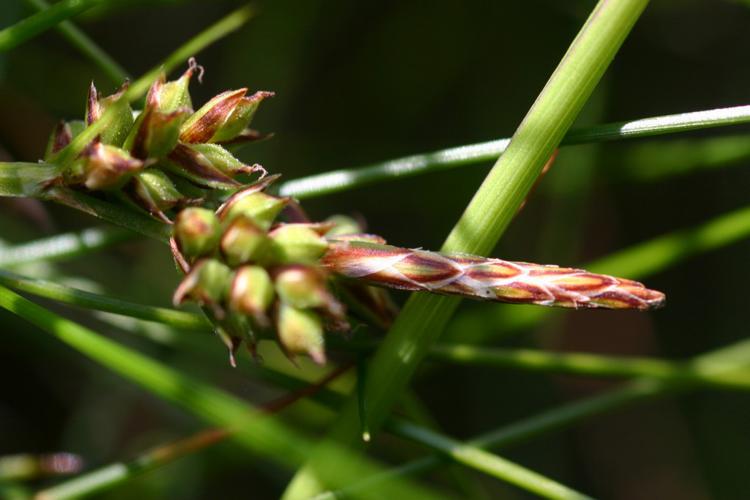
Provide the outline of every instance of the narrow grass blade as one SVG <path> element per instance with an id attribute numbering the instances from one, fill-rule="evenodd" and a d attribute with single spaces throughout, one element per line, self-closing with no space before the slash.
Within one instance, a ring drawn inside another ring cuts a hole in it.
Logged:
<path id="1" fill-rule="evenodd" d="M 0 267 L 12 267 L 24 264 L 43 261 L 49 262 L 67 259 L 86 255 L 133 239 L 135 235 L 133 232 L 118 228 L 89 228 L 81 231 L 64 233 L 41 239 L 0 249 Z"/>
<path id="2" fill-rule="evenodd" d="M 111 0 L 61 0 L 50 8 L 26 18 L 11 26 L 7 27 L 0 31 L 0 52 L 6 51 L 26 41 L 51 28 L 63 21 L 89 9 L 97 5 L 111 2 Z"/>
<path id="3" fill-rule="evenodd" d="M 461 146 L 395 159 L 358 168 L 336 170 L 284 182 L 280 186 L 280 195 L 293 196 L 299 199 L 311 198 L 348 190 L 363 186 L 446 169 L 492 161 L 505 152 L 510 142 L 509 137 L 492 141 Z M 750 106 L 746 105 L 640 119 L 626 122 L 617 122 L 571 130 L 561 141 L 560 145 L 572 145 L 646 137 L 750 123 Z"/>
<path id="4" fill-rule="evenodd" d="M 490 475 L 496 478 L 514 485 L 544 498 L 561 500 L 565 499 L 574 500 L 581 500 L 591 498 L 560 483 L 524 467 L 475 446 L 454 440 L 431 431 L 423 427 L 418 427 L 403 421 L 393 421 L 388 424 L 389 430 L 398 430 L 399 434 L 424 444 L 457 462 Z"/>
<path id="5" fill-rule="evenodd" d="M 129 74 L 124 69 L 124 68 L 90 38 L 70 21 L 63 21 L 58 24 L 56 28 L 69 42 L 99 67 L 110 79 L 114 84 L 119 85 L 130 78 Z M 44 0 L 25 0 L 27 4 L 41 12 L 50 8 L 50 4 Z"/>
<path id="6" fill-rule="evenodd" d="M 61 168 L 55 165 L 44 163 L 16 162 L 0 162 L 0 196 L 15 197 L 37 197 L 42 194 L 45 184 L 58 177 L 61 173 Z"/>
<path id="7" fill-rule="evenodd" d="M 6 271 L 0 269 L 0 283 L 15 290 L 31 294 L 74 306 L 117 314 L 163 324 L 174 328 L 181 329 L 207 331 L 212 329 L 211 324 L 201 315 L 166 308 L 143 305 L 113 298 L 104 295 L 88 292 L 49 281 L 30 278 Z"/>

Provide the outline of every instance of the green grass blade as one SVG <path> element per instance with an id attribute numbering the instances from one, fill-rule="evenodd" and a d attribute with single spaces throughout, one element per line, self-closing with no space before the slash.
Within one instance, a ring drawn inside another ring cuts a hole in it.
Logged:
<path id="1" fill-rule="evenodd" d="M 61 0 L 50 8 L 26 18 L 11 26 L 7 27 L 0 31 L 0 52 L 6 51 L 40 34 L 65 20 L 81 13 L 97 5 L 106 3 L 112 0 Z"/>
<path id="2" fill-rule="evenodd" d="M 518 129 L 508 148 L 495 165 L 443 245 L 443 251 L 485 255 L 492 250 L 548 160 L 591 93 L 625 38 L 647 4 L 647 0 L 624 0 L 616 2 L 600 1 Z M 389 414 L 397 397 L 409 381 L 419 363 L 439 335 L 458 304 L 458 299 L 424 294 L 411 296 L 372 361 L 366 387 L 371 432 L 376 431 Z M 307 467 L 298 473 L 285 494 L 285 498 L 307 498 L 324 489 L 324 484 L 313 471 L 331 459 L 323 452 L 315 455 Z M 348 443 L 358 438 L 357 401 L 352 399 L 338 419 L 327 442 L 338 439 Z"/>
<path id="3" fill-rule="evenodd" d="M 253 17 L 254 11 L 250 5 L 245 5 L 224 17 L 200 33 L 184 44 L 167 57 L 162 63 L 142 76 L 132 84 L 128 92 L 128 99 L 135 100 L 144 95 L 154 80 L 158 77 L 161 72 L 169 73 L 188 59 L 222 38 L 237 30 Z"/>
<path id="4" fill-rule="evenodd" d="M 276 419 L 263 415 L 255 408 L 231 395 L 103 337 L 32 302 L 0 285 L 0 306 L 30 322 L 64 343 L 152 393 L 185 409 L 210 424 L 225 428 L 233 432 L 236 440 L 248 450 L 287 468 L 294 468 L 303 462 L 313 447 L 313 442 Z M 336 484 L 345 485 L 354 477 L 361 477 L 379 469 L 374 463 L 337 445 L 327 447 L 328 454 L 336 459 L 315 471 Z M 441 498 L 436 494 L 408 482 L 390 483 L 386 489 L 369 491 L 366 498 L 382 498 L 388 496 L 396 498 Z"/>
<path id="5" fill-rule="evenodd" d="M 61 168 L 55 165 L 44 163 L 18 162 L 0 162 L 0 196 L 13 197 L 37 197 L 42 194 L 45 183 L 49 182 L 58 177 L 61 173 Z"/>
<path id="6" fill-rule="evenodd" d="M 343 191 L 367 185 L 446 169 L 492 161 L 505 152 L 510 142 L 509 138 L 461 146 L 399 158 L 358 168 L 336 170 L 285 182 L 280 187 L 280 194 L 305 199 Z M 612 123 L 571 130 L 561 141 L 561 145 L 571 145 L 647 137 L 741 124 L 750 122 L 750 105 L 724 108 L 646 118 L 625 122 Z"/>
<path id="7" fill-rule="evenodd" d="M 110 79 L 114 84 L 118 85 L 129 79 L 129 75 L 120 64 L 116 61 L 83 32 L 70 21 L 63 21 L 58 24 L 56 28 L 70 43 L 99 67 Z M 44 0 L 25 0 L 27 4 L 41 12 L 50 8 L 50 4 Z"/>
<path id="8" fill-rule="evenodd" d="M 133 239 L 135 233 L 118 228 L 89 228 L 81 231 L 64 233 L 41 239 L 0 249 L 0 267 L 11 267 L 36 262 L 45 261 L 49 262 L 82 256 Z"/>
<path id="9" fill-rule="evenodd" d="M 77 289 L 49 281 L 25 277 L 8 271 L 0 270 L 0 283 L 15 290 L 31 294 L 74 306 L 117 314 L 163 324 L 175 328 L 182 329 L 208 331 L 212 328 L 209 322 L 201 315 L 166 308 L 143 305 Z"/>
<path id="10" fill-rule="evenodd" d="M 89 214 L 100 219 L 114 224 L 140 234 L 166 243 L 171 235 L 171 226 L 155 219 L 143 212 L 106 201 L 80 192 L 65 188 L 53 188 L 45 193 L 44 199 L 58 202 Z"/>
<path id="11" fill-rule="evenodd" d="M 628 357 L 566 352 L 558 353 L 527 349 L 503 349 L 461 344 L 437 344 L 430 350 L 430 358 L 442 362 L 463 365 L 509 368 L 526 371 L 546 373 L 560 373 L 584 376 L 606 377 L 645 378 L 681 383 L 698 383 L 716 388 L 750 390 L 750 372 L 740 375 L 735 373 L 730 377 L 712 372 L 705 372 L 688 362 L 673 362 L 649 358 Z"/>
<path id="12" fill-rule="evenodd" d="M 389 430 L 397 430 L 400 435 L 424 444 L 457 462 L 490 475 L 496 478 L 514 485 L 544 498 L 561 500 L 566 499 L 575 499 L 579 500 L 591 498 L 560 483 L 510 461 L 472 445 L 460 442 L 433 432 L 423 427 L 419 427 L 403 421 L 394 421 L 388 424 Z"/>

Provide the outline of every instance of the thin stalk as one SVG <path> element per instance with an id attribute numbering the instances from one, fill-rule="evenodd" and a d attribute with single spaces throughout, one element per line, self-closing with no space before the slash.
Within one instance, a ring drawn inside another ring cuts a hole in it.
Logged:
<path id="1" fill-rule="evenodd" d="M 430 359 L 446 363 L 475 366 L 490 366 L 500 368 L 510 368 L 533 372 L 570 374 L 581 376 L 632 378 L 637 377 L 681 383 L 688 382 L 726 389 L 750 390 L 750 372 L 743 374 L 732 374 L 731 378 L 719 373 L 702 371 L 688 362 L 673 362 L 649 358 L 596 355 L 587 353 L 556 353 L 527 349 L 503 349 L 472 345 L 438 344 L 430 350 Z"/>
<path id="2" fill-rule="evenodd" d="M 64 343 L 152 393 L 183 408 L 209 423 L 230 430 L 243 447 L 284 467 L 293 468 L 301 464 L 314 447 L 311 440 L 276 419 L 263 415 L 255 408 L 233 396 L 95 333 L 32 302 L 0 285 L 0 306 L 25 319 Z M 319 471 L 327 480 L 338 485 L 346 485 L 351 478 L 371 474 L 378 470 L 378 466 L 371 461 L 340 446 L 332 444 L 327 451 L 335 460 Z M 366 494 L 366 498 L 441 498 L 437 494 L 420 486 L 406 482 L 400 482 L 381 489 L 374 489 Z"/>
<path id="3" fill-rule="evenodd" d="M 62 0 L 49 8 L 22 20 L 11 26 L 7 27 L 0 31 L 0 52 L 6 51 L 30 39 L 55 26 L 59 23 L 67 19 L 77 15 L 97 5 L 106 3 L 112 0 Z"/>
<path id="4" fill-rule="evenodd" d="M 531 188 L 544 165 L 553 153 L 646 5 L 648 0 L 623 0 L 616 2 L 602 0 L 598 4 L 516 132 L 508 148 L 492 169 L 443 245 L 442 251 L 486 255 L 494 247 Z M 376 432 L 389 414 L 397 398 L 409 381 L 419 363 L 437 338 L 457 306 L 459 298 L 413 294 L 373 358 L 366 383 L 366 394 L 370 432 Z M 359 438 L 356 396 L 350 400 L 332 428 L 331 434 L 304 468 L 298 472 L 285 493 L 285 499 L 308 498 L 325 489 L 325 482 L 317 471 L 332 459 L 324 450 L 331 441 L 355 442 Z"/>
<path id="5" fill-rule="evenodd" d="M 44 163 L 18 162 L 0 162 L 0 196 L 13 197 L 38 197 L 43 194 L 45 186 L 60 175 L 62 171 L 61 167 L 52 164 Z"/>
<path id="6" fill-rule="evenodd" d="M 126 316 L 157 323 L 179 329 L 206 331 L 212 329 L 211 325 L 204 316 L 187 312 L 166 308 L 149 306 L 117 299 L 104 295 L 88 292 L 49 281 L 25 277 L 8 271 L 0 270 L 0 284 L 22 292 L 28 293 L 70 305 Z"/>
<path id="7" fill-rule="evenodd" d="M 131 78 L 126 70 L 90 38 L 70 21 L 63 21 L 58 24 L 56 28 L 68 41 L 102 70 L 114 84 L 118 85 Z M 50 8 L 50 4 L 44 0 L 25 0 L 27 4 L 40 12 L 44 11 Z"/>
<path id="8" fill-rule="evenodd" d="M 280 195 L 293 196 L 299 199 L 311 198 L 405 177 L 496 160 L 508 148 L 510 137 L 491 141 L 454 147 L 390 160 L 361 167 L 336 170 L 284 182 L 280 186 Z M 626 139 L 640 138 L 750 123 L 750 105 L 739 106 L 660 116 L 573 129 L 564 136 L 560 145 L 572 145 L 603 142 Z"/>
<path id="9" fill-rule="evenodd" d="M 132 240 L 135 235 L 130 231 L 117 228 L 101 227 L 103 228 L 88 228 L 81 231 L 64 233 L 41 239 L 0 249 L 0 267 L 10 267 L 42 261 L 49 262 L 83 256 L 126 241 Z"/>
<path id="10" fill-rule="evenodd" d="M 389 430 L 393 431 L 397 430 L 400 435 L 421 443 L 459 463 L 468 466 L 542 497 L 550 499 L 575 499 L 580 500 L 591 498 L 560 483 L 524 467 L 479 448 L 441 435 L 423 427 L 419 427 L 404 421 L 391 421 L 388 425 Z"/>

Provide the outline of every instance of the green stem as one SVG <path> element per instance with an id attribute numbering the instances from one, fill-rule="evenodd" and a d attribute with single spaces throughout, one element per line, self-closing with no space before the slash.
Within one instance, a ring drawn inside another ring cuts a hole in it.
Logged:
<path id="1" fill-rule="evenodd" d="M 423 427 L 419 427 L 404 421 L 391 421 L 387 426 L 389 430 L 398 432 L 398 434 L 425 445 L 457 462 L 483 472 L 545 498 L 552 499 L 588 499 L 589 497 L 542 475 L 475 446 L 458 441 L 441 435 Z"/>
<path id="2" fill-rule="evenodd" d="M 171 309 L 144 305 L 121 300 L 85 291 L 48 281 L 21 276 L 4 270 L 0 270 L 0 283 L 16 290 L 75 306 L 136 318 L 147 321 L 156 322 L 175 328 L 181 329 L 207 331 L 211 329 L 211 325 L 204 316 Z"/>
<path id="3" fill-rule="evenodd" d="M 510 142 L 509 137 L 497 140 L 449 148 L 395 159 L 358 168 L 336 170 L 285 182 L 280 187 L 280 195 L 305 199 L 339 192 L 371 184 L 457 167 L 492 161 L 505 152 Z M 750 105 L 740 106 L 661 116 L 574 129 L 565 135 L 559 145 L 573 145 L 633 138 L 639 138 L 742 124 L 750 122 Z"/>
<path id="4" fill-rule="evenodd" d="M 118 228 L 102 227 L 104 228 L 90 228 L 75 232 L 64 233 L 41 239 L 0 249 L 0 267 L 11 267 L 35 262 L 44 261 L 48 262 L 86 255 L 99 250 L 133 239 L 135 233 Z"/>
<path id="5" fill-rule="evenodd" d="M 38 197 L 43 194 L 45 185 L 61 175 L 62 167 L 46 163 L 14 162 L 0 162 L 0 196 L 13 197 Z"/>
<path id="6" fill-rule="evenodd" d="M 61 22 L 65 20 L 89 9 L 99 4 L 106 3 L 111 0 L 62 0 L 51 7 L 26 18 L 0 31 L 0 52 L 6 51 L 24 42 L 49 29 Z"/>
<path id="7" fill-rule="evenodd" d="M 485 255 L 492 250 L 534 183 L 544 165 L 553 153 L 646 5 L 648 0 L 628 0 L 612 1 L 602 0 L 598 4 L 516 132 L 510 144 L 491 171 L 443 245 L 442 251 Z M 390 412 L 398 396 L 409 381 L 419 363 L 443 329 L 459 302 L 456 298 L 413 293 L 374 357 L 370 366 L 365 395 L 368 401 L 371 432 L 376 432 Z M 329 460 L 324 445 L 295 477 L 286 492 L 285 498 L 307 498 L 324 489 L 324 482 L 314 471 Z M 350 400 L 338 419 L 325 443 L 338 440 L 348 443 L 356 442 L 358 435 L 357 403 L 355 398 Z"/>
<path id="8" fill-rule="evenodd" d="M 75 47 L 99 67 L 110 79 L 114 84 L 118 85 L 131 78 L 129 74 L 108 54 L 83 32 L 70 21 L 63 21 L 58 24 L 56 29 Z M 27 4 L 41 12 L 50 9 L 50 4 L 44 0 L 25 0 Z"/>
<path id="9" fill-rule="evenodd" d="M 512 368 L 528 371 L 548 373 L 562 373 L 583 376 L 608 377 L 639 377 L 672 382 L 676 384 L 685 383 L 699 383 L 704 385 L 727 389 L 750 390 L 750 372 L 743 375 L 734 374 L 730 377 L 720 373 L 702 371 L 688 362 L 672 362 L 648 358 L 608 356 L 584 353 L 555 353 L 526 349 L 501 349 L 470 345 L 441 344 L 433 346 L 430 352 L 430 358 L 441 362 L 475 366 L 479 365 L 503 368 Z"/>
<path id="10" fill-rule="evenodd" d="M 301 464 L 313 449 L 313 442 L 276 419 L 263 415 L 255 408 L 229 394 L 101 336 L 38 305 L 0 285 L 0 306 L 25 319 L 69 346 L 165 400 L 182 407 L 209 423 L 232 432 L 237 441 L 249 451 L 270 459 L 282 466 L 292 468 Z M 334 462 L 324 465 L 316 471 L 332 483 L 343 486 L 350 482 L 352 477 L 361 477 L 378 470 L 378 466 L 371 461 L 333 443 L 327 449 L 329 455 L 335 458 Z M 405 482 L 386 485 L 386 489 L 375 489 L 367 494 L 367 498 L 438 498 L 439 496 L 419 486 Z"/>

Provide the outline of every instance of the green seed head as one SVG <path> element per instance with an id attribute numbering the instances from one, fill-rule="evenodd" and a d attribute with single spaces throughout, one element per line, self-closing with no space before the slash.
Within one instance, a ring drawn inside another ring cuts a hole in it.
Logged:
<path id="1" fill-rule="evenodd" d="M 253 317 L 260 326 L 267 327 L 269 322 L 266 314 L 274 299 L 274 288 L 268 272 L 260 266 L 243 266 L 235 272 L 231 287 L 229 298 L 229 305 L 231 310 Z"/>
<path id="2" fill-rule="evenodd" d="M 71 167 L 69 173 L 71 183 L 81 183 L 89 190 L 109 190 L 121 188 L 129 178 L 136 172 L 142 169 L 144 165 L 142 161 L 133 157 L 125 150 L 96 141 L 91 143 Z"/>
<path id="3" fill-rule="evenodd" d="M 273 230 L 270 235 L 274 244 L 275 258 L 281 263 L 292 263 L 315 264 L 324 254 L 328 247 L 328 242 L 314 229 L 307 224 L 284 224 Z"/>
<path id="4" fill-rule="evenodd" d="M 281 343 L 288 355 L 293 356 L 297 354 L 308 354 L 317 364 L 325 364 L 323 324 L 319 315 L 311 310 L 299 309 L 282 302 L 279 307 L 277 317 L 277 332 Z"/>
<path id="5" fill-rule="evenodd" d="M 275 277 L 275 283 L 277 292 L 281 300 L 287 304 L 299 308 L 315 308 L 324 306 L 327 302 L 330 294 L 327 289 L 324 275 L 314 267 L 298 265 L 283 268 Z"/>
<path id="6" fill-rule="evenodd" d="M 173 230 L 175 238 L 183 255 L 190 260 L 212 253 L 218 244 L 220 236 L 220 223 L 213 211 L 203 208 L 191 207 L 183 210 L 177 215 Z"/>
<path id="7" fill-rule="evenodd" d="M 275 219 L 281 211 L 288 203 L 289 199 L 275 197 L 261 192 L 255 192 L 237 199 L 228 209 L 224 218 L 229 221 L 241 215 L 250 218 L 260 228 L 264 230 L 268 230 Z"/>
<path id="8" fill-rule="evenodd" d="M 191 298 L 200 304 L 214 307 L 218 317 L 223 316 L 222 304 L 229 292 L 232 279 L 232 272 L 230 268 L 215 259 L 205 259 L 198 262 L 185 277 L 178 287 L 173 297 L 173 302 L 177 305 L 181 303 L 187 298 Z"/>
<path id="9" fill-rule="evenodd" d="M 230 266 L 235 266 L 253 261 L 265 260 L 265 256 L 269 250 L 270 241 L 265 231 L 258 227 L 249 217 L 243 216 L 239 216 L 232 221 L 223 233 L 220 244 L 222 252 L 227 262 Z"/>

